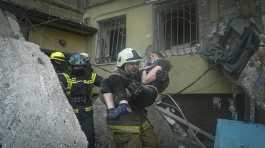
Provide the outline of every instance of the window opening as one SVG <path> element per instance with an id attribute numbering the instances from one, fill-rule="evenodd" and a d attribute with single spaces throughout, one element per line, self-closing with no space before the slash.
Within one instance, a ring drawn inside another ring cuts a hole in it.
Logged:
<path id="1" fill-rule="evenodd" d="M 118 17 L 117 17 L 101 21 L 99 21 L 99 28 L 97 52 L 97 57 L 96 61 L 98 64 L 105 63 L 109 63 L 116 62 L 117 58 L 117 54 L 123 49 L 125 48 L 126 40 L 126 17 L 124 16 L 120 16 Z"/>
<path id="2" fill-rule="evenodd" d="M 178 3 L 176 2 L 157 5 L 156 8 L 156 16 L 155 18 L 157 23 L 155 24 L 155 28 L 156 40 L 154 44 L 155 44 L 158 49 L 172 49 L 176 47 L 186 45 L 186 46 L 190 46 L 198 42 L 198 20 L 197 16 L 196 3 L 194 2 L 188 1 L 190 2 Z"/>

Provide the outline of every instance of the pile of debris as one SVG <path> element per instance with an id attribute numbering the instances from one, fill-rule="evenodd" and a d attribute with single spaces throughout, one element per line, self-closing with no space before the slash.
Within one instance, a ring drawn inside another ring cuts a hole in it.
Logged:
<path id="1" fill-rule="evenodd" d="M 235 18 L 225 23 L 220 23 L 212 32 L 207 38 L 203 47 L 199 49 L 199 54 L 211 64 L 215 64 L 217 67 L 221 68 L 225 75 L 236 85 L 242 89 L 244 94 L 248 96 L 250 100 L 251 108 L 254 112 L 256 105 L 264 110 L 265 110 L 265 68 L 264 64 L 265 56 L 265 49 L 263 46 L 264 42 L 263 37 L 263 25 L 258 19 L 252 18 L 247 19 L 241 18 Z M 251 112 L 250 119 L 254 121 L 254 113 Z"/>
<path id="2" fill-rule="evenodd" d="M 199 52 L 208 62 L 212 64 L 216 64 L 220 66 L 227 72 L 231 74 L 240 74 L 240 73 L 250 58 L 258 48 L 260 43 L 259 36 L 260 31 L 257 27 L 256 23 L 252 18 L 251 20 L 247 19 L 237 18 L 233 19 L 225 25 L 220 25 L 222 28 L 215 29 L 208 37 L 206 43 L 206 47 L 200 48 Z"/>

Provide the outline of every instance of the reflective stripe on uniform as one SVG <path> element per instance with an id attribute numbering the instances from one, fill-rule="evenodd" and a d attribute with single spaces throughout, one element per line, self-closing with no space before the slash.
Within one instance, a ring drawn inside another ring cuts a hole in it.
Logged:
<path id="1" fill-rule="evenodd" d="M 143 131 L 147 129 L 152 127 L 150 123 L 147 121 L 145 121 L 142 125 L 136 126 L 138 125 L 109 125 L 109 127 L 112 131 L 112 132 L 116 133 L 114 132 L 121 133 L 141 133 L 141 131 Z"/>
<path id="2" fill-rule="evenodd" d="M 93 110 L 93 106 L 89 106 L 91 107 L 86 107 L 85 110 L 85 112 L 89 112 Z"/>
<path id="3" fill-rule="evenodd" d="M 65 73 L 62 73 L 66 80 L 67 84 L 66 90 L 66 94 L 69 95 L 70 94 L 70 90 L 72 86 L 71 79 L 69 75 Z"/>
<path id="4" fill-rule="evenodd" d="M 84 82 L 86 84 L 91 84 L 95 83 L 96 77 L 96 73 L 93 72 L 91 75 L 91 79 L 89 80 L 76 80 L 76 78 L 70 78 L 70 76 L 68 74 L 64 73 L 63 74 L 67 82 L 67 92 L 66 90 L 67 95 L 70 95 L 73 84 L 79 83 L 80 82 Z"/>
<path id="5" fill-rule="evenodd" d="M 93 106 L 88 106 L 90 107 L 85 107 L 84 110 L 85 112 L 89 112 L 93 110 Z M 79 113 L 79 110 L 81 109 L 76 109 L 78 108 L 74 109 L 73 108 L 74 113 Z"/>
<path id="6" fill-rule="evenodd" d="M 92 73 L 91 78 L 90 80 L 84 80 L 84 83 L 87 84 L 93 84 L 95 81 L 96 77 L 96 73 Z"/>

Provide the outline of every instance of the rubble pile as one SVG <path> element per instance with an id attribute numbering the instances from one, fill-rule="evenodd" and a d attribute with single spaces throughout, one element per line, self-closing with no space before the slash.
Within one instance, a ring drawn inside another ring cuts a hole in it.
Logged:
<path id="1" fill-rule="evenodd" d="M 260 47 L 257 52 L 252 56 L 248 62 L 248 63 L 240 75 L 240 76 L 238 81 L 240 85 L 243 88 L 245 93 L 247 93 L 250 98 L 256 102 L 256 105 L 264 110 L 265 110 L 265 49 L 264 47 Z"/>
<path id="2" fill-rule="evenodd" d="M 210 63 L 215 64 L 222 67 L 224 70 L 230 74 L 239 74 L 255 51 L 257 50 L 260 42 L 258 35 L 259 35 L 259 30 L 257 27 L 256 21 L 253 19 L 247 19 L 235 18 L 227 23 L 219 26 L 224 26 L 216 29 L 209 35 L 206 42 L 206 46 L 200 49 L 199 53 Z"/>
<path id="3" fill-rule="evenodd" d="M 26 42 L 20 33 L 19 25 L 18 25 L 14 16 L 6 12 L 0 11 L 0 93 L 0 148 L 11 148 L 15 147 L 26 148 L 72 148 L 74 147 L 83 148 L 87 147 L 87 141 L 69 104 L 61 88 L 56 74 L 47 56 L 42 53 L 37 45 L 29 42 Z"/>
<path id="4" fill-rule="evenodd" d="M 252 18 L 244 19 L 239 17 L 230 20 L 226 23 L 222 22 L 210 33 L 205 41 L 206 45 L 199 50 L 200 55 L 210 63 L 216 65 L 221 68 L 228 77 L 235 85 L 239 86 L 250 99 L 250 110 L 252 110 L 256 105 L 264 110 L 265 110 L 265 69 L 264 64 L 265 56 L 265 49 L 262 45 L 263 35 L 262 36 L 263 29 L 263 25 L 258 18 Z M 252 121 L 255 117 L 250 117 Z"/>

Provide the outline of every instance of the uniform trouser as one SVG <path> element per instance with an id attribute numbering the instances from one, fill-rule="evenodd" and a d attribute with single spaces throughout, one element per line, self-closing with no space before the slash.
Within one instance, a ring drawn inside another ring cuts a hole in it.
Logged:
<path id="1" fill-rule="evenodd" d="M 79 113 L 76 113 L 76 115 L 79 121 L 81 128 L 86 136 L 89 143 L 89 144 L 88 148 L 95 148 L 95 135 L 94 130 L 93 115 L 93 111 L 86 111 L 88 112 L 83 111 L 79 111 Z"/>
<path id="2" fill-rule="evenodd" d="M 159 143 L 158 139 L 153 130 L 154 129 L 150 127 L 150 128 L 144 130 L 139 133 L 131 133 L 113 132 L 113 138 L 116 148 L 159 148 Z"/>

